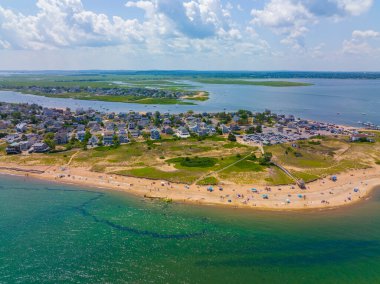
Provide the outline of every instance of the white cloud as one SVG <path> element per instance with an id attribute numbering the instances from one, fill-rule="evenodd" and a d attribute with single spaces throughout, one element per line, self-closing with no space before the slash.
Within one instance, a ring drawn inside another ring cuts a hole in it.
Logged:
<path id="1" fill-rule="evenodd" d="M 272 0 L 265 6 L 263 10 L 252 10 L 251 14 L 253 17 L 252 23 L 271 28 L 277 33 L 286 36 L 282 41 L 283 43 L 292 45 L 298 48 L 304 46 L 301 39 L 308 30 L 306 26 L 308 23 L 316 21 L 314 16 L 302 3 L 291 0 Z"/>
<path id="2" fill-rule="evenodd" d="M 350 16 L 357 16 L 369 10 L 373 3 L 373 0 L 271 0 L 261 9 L 254 9 L 250 12 L 253 18 L 251 22 L 255 25 L 258 25 L 270 28 L 276 33 L 285 37 L 280 41 L 299 49 L 304 47 L 304 38 L 310 27 L 319 22 L 320 18 L 341 19 Z"/>
<path id="3" fill-rule="evenodd" d="M 80 0 L 38 0 L 36 5 L 39 9 L 37 15 L 25 15 L 11 11 L 0 6 L 0 34 L 13 48 L 20 49 L 48 49 L 77 46 L 112 45 L 118 44 L 122 41 L 127 41 L 137 38 L 133 32 L 139 24 L 134 20 L 124 20 L 119 17 L 113 17 L 111 20 L 106 14 L 97 14 L 93 12 L 85 10 Z"/>
<path id="4" fill-rule="evenodd" d="M 225 56 L 227 52 L 232 56 L 237 55 L 240 48 L 243 53 L 258 54 L 269 52 L 270 48 L 267 42 L 259 38 L 253 28 L 245 29 L 231 19 L 231 12 L 233 7 L 230 3 L 222 4 L 221 0 L 133 0 L 126 2 L 125 9 L 134 8 L 142 9 L 144 13 L 143 19 L 125 19 L 96 12 L 86 9 L 81 0 L 39 0 L 35 3 L 38 9 L 35 14 L 28 15 L 4 8 L 0 5 L 0 49 L 35 50 L 45 50 L 70 49 L 92 47 L 121 46 L 125 52 L 136 55 L 154 54 L 159 55 L 169 55 L 201 53 L 206 54 L 212 53 L 219 56 Z"/>
<path id="5" fill-rule="evenodd" d="M 364 30 L 366 31 L 359 30 L 355 30 L 354 32 L 353 30 L 352 37 L 355 38 L 376 38 L 380 36 L 380 33 L 372 30 Z"/>
<path id="6" fill-rule="evenodd" d="M 369 9 L 373 4 L 373 0 L 335 0 L 335 1 L 339 8 L 340 8 L 350 14 L 356 16 L 361 14 L 369 10 Z"/>
<path id="7" fill-rule="evenodd" d="M 373 30 L 364 30 L 366 31 L 358 30 L 354 30 L 352 33 L 352 37 L 348 40 L 344 40 L 342 46 L 342 52 L 347 54 L 366 55 L 371 55 L 375 56 L 380 54 L 380 48 L 374 46 L 374 44 L 379 37 L 380 37 L 380 33 Z"/>

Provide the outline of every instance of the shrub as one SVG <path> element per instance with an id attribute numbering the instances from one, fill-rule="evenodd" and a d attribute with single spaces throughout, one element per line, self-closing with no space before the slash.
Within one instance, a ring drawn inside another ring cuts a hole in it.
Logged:
<path id="1" fill-rule="evenodd" d="M 193 158 L 187 157 L 183 158 L 177 158 L 169 160 L 166 162 L 173 163 L 180 163 L 181 166 L 186 167 L 197 167 L 204 168 L 211 167 L 215 165 L 217 160 L 213 158 L 205 157 L 195 157 Z"/>
<path id="2" fill-rule="evenodd" d="M 197 185 L 215 185 L 219 184 L 219 180 L 217 178 L 213 177 L 207 177 L 197 182 Z"/>

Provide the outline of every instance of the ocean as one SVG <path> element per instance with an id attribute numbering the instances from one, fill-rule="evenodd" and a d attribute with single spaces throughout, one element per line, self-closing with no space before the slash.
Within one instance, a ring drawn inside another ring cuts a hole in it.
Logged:
<path id="1" fill-rule="evenodd" d="M 295 212 L 270 212 L 227 208 L 170 204 L 140 198 L 122 193 L 55 184 L 18 177 L 0 176 L 0 283 L 264 283 L 380 283 L 380 191 L 375 191 L 370 199 L 351 206 L 334 210 Z"/>

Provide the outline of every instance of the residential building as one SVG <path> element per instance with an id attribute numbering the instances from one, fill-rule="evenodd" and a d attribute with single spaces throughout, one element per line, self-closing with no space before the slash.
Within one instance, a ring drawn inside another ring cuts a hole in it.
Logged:
<path id="1" fill-rule="evenodd" d="M 150 136 L 152 140 L 157 140 L 161 139 L 160 134 L 160 132 L 156 129 L 152 129 L 150 133 Z"/>

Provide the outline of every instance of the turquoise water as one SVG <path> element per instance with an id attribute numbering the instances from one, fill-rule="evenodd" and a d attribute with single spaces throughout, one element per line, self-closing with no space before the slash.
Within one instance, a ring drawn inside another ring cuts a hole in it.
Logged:
<path id="1" fill-rule="evenodd" d="M 357 121 L 367 122 L 368 121 L 380 125 L 380 117 L 378 113 L 380 106 L 380 79 L 334 79 L 304 78 L 302 79 L 285 79 L 291 81 L 313 83 L 314 86 L 277 88 L 262 86 L 200 84 L 188 81 L 187 83 L 194 84 L 196 89 L 204 90 L 210 92 L 210 100 L 203 102 L 196 102 L 198 105 L 146 105 L 91 101 L 91 107 L 96 110 L 117 112 L 140 111 L 156 111 L 176 113 L 191 110 L 199 112 L 236 111 L 240 109 L 245 109 L 253 111 L 262 111 L 269 109 L 280 114 L 291 114 L 308 119 L 358 126 Z M 81 107 L 87 109 L 90 102 L 70 99 L 48 98 L 11 92 L 0 91 L 0 101 L 17 103 L 21 102 L 34 103 L 48 107 L 60 107 L 65 106 L 75 109 Z"/>
<path id="2" fill-rule="evenodd" d="M 311 283 L 380 283 L 380 190 L 370 200 L 347 208 L 332 211 L 293 213 L 283 213 L 201 207 L 148 201 L 121 193 L 109 192 L 58 185 L 12 177 L 0 176 L 0 283 L 191 283 Z"/>

